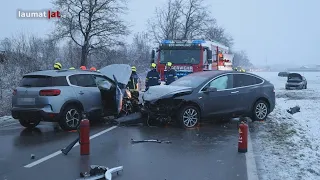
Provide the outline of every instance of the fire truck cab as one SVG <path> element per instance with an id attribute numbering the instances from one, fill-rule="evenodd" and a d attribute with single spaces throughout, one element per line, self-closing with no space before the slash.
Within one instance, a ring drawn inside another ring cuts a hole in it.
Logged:
<path id="1" fill-rule="evenodd" d="M 219 43 L 213 41 L 199 40 L 163 40 L 158 47 L 152 50 L 152 58 L 151 62 L 157 63 L 157 70 L 160 74 L 162 80 L 164 80 L 165 75 L 166 71 L 166 62 L 172 62 L 173 65 L 172 68 L 175 69 L 179 78 L 188 74 L 195 72 L 211 70 L 232 70 L 232 63 L 233 55 L 229 53 L 229 48 Z"/>

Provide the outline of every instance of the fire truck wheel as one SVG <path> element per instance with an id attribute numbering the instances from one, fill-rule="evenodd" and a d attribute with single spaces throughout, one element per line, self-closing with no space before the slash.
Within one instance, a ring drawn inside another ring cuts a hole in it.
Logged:
<path id="1" fill-rule="evenodd" d="M 267 116 L 269 113 L 269 107 L 268 103 L 262 100 L 258 100 L 253 107 L 252 118 L 253 121 L 260 121 L 265 120 Z"/>
<path id="2" fill-rule="evenodd" d="M 183 128 L 191 128 L 196 127 L 200 120 L 200 112 L 198 108 L 192 105 L 186 105 L 181 108 L 179 113 L 178 116 L 178 120 Z"/>

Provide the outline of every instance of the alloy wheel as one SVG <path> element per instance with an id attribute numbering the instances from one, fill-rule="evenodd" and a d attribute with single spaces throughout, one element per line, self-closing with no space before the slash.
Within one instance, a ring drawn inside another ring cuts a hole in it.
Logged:
<path id="1" fill-rule="evenodd" d="M 75 109 L 69 109 L 71 110 L 67 111 L 66 116 L 66 123 L 67 123 L 69 127 L 73 128 L 77 127 L 80 121 L 80 116 L 79 112 Z"/>
<path id="2" fill-rule="evenodd" d="M 188 108 L 190 109 L 186 109 L 183 114 L 183 122 L 186 127 L 189 127 L 187 128 L 193 127 L 197 124 L 198 120 L 198 114 L 196 110 L 192 108 Z"/>
<path id="3" fill-rule="evenodd" d="M 267 105 L 264 103 L 260 103 L 258 104 L 257 105 L 255 111 L 255 113 L 257 117 L 258 118 L 262 120 L 263 119 L 267 116 L 268 108 L 267 110 Z"/>

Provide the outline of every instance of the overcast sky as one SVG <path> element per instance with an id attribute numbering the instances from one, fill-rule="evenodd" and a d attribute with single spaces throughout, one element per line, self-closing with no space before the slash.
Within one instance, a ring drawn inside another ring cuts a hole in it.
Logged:
<path id="1" fill-rule="evenodd" d="M 320 14 L 319 10 L 320 4 L 320 0 L 222 0 L 207 0 L 211 6 L 212 14 L 217 20 L 235 39 L 235 50 L 246 50 L 252 62 L 257 65 L 276 64 L 294 64 L 298 65 L 307 64 L 320 64 L 320 54 L 319 50 L 320 38 L 320 24 L 319 20 Z M 0 20 L 1 24 L 0 39 L 14 35 L 21 32 L 33 33 L 42 36 L 48 34 L 53 27 L 52 22 L 45 20 L 27 20 L 17 19 L 16 13 L 17 9 L 30 10 L 48 9 L 52 7 L 51 0 L 2 0 L 0 8 Z M 129 11 L 125 18 L 133 25 L 132 30 L 134 32 L 145 31 L 147 28 L 146 24 L 148 19 L 153 16 L 155 7 L 162 5 L 167 0 L 129 0 Z"/>

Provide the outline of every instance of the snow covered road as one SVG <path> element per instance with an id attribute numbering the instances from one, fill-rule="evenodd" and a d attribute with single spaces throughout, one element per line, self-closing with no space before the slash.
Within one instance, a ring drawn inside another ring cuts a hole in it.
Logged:
<path id="1" fill-rule="evenodd" d="M 320 153 L 319 149 L 320 141 L 320 121 L 319 117 L 320 113 L 320 73 L 302 73 L 306 78 L 308 82 L 308 89 L 304 90 L 285 90 L 285 86 L 286 78 L 278 77 L 276 72 L 260 72 L 255 73 L 265 78 L 275 85 L 276 91 L 276 109 L 270 114 L 268 119 L 264 122 L 253 123 L 251 129 L 252 141 L 254 152 L 256 156 L 257 166 L 259 174 L 261 180 L 310 180 L 320 180 Z M 287 109 L 299 105 L 301 109 L 298 113 L 292 115 L 286 112 Z"/>

